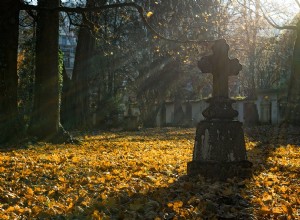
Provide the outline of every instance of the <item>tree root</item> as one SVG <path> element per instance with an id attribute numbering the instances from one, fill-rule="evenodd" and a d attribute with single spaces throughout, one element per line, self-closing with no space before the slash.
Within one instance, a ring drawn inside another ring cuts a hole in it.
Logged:
<path id="1" fill-rule="evenodd" d="M 60 125 L 60 126 L 57 133 L 49 140 L 51 143 L 58 144 L 66 143 L 71 144 L 80 144 L 80 141 L 72 136 L 69 132 L 64 129 L 63 126 Z"/>

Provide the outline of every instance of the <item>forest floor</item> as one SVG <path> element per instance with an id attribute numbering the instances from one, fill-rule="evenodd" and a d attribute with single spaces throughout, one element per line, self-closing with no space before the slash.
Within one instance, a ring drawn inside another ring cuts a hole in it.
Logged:
<path id="1" fill-rule="evenodd" d="M 191 160 L 194 141 L 195 129 L 166 128 L 162 129 L 147 129 L 135 132 L 106 132 L 100 131 L 74 135 L 81 140 L 81 145 L 54 145 L 45 143 L 25 144 L 18 148 L 7 149 L 0 151 L 0 219 L 157 219 L 286 219 L 300 219 L 300 129 L 292 128 L 281 128 L 266 126 L 245 129 L 248 154 L 249 161 L 253 162 L 253 176 L 248 179 L 228 179 L 222 182 L 209 180 L 199 176 L 190 178 L 186 174 L 186 163 Z"/>

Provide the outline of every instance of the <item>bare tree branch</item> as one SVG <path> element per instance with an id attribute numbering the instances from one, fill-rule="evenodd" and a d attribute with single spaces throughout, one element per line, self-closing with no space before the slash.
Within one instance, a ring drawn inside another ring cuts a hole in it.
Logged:
<path id="1" fill-rule="evenodd" d="M 37 21 L 37 17 L 33 12 L 32 10 L 26 10 L 27 14 L 31 17 L 32 17 L 34 21 Z"/>
<path id="2" fill-rule="evenodd" d="M 186 40 L 172 39 L 164 36 L 156 31 L 149 23 L 145 15 L 143 7 L 142 7 L 135 3 L 119 3 L 117 4 L 113 4 L 94 7 L 87 7 L 83 8 L 79 7 L 74 8 L 70 7 L 63 7 L 49 8 L 45 8 L 33 5 L 23 4 L 20 5 L 20 10 L 51 10 L 69 13 L 76 13 L 83 14 L 86 12 L 100 12 L 104 10 L 109 9 L 124 7 L 128 7 L 135 8 L 139 14 L 145 26 L 153 33 L 158 37 L 165 40 L 180 43 L 212 43 L 216 40 Z"/>
<path id="3" fill-rule="evenodd" d="M 263 18 L 273 27 L 280 30 L 287 30 L 285 29 L 292 30 L 296 30 L 296 26 L 291 25 L 287 25 L 281 26 L 277 24 L 276 23 L 272 18 L 267 16 L 261 6 L 260 9 L 260 10 L 262 13 Z M 237 1 L 239 4 L 246 8 L 250 11 L 254 13 L 257 13 L 254 10 L 240 2 L 241 1 Z M 300 1 L 296 0 L 294 0 L 298 2 Z"/>
<path id="4" fill-rule="evenodd" d="M 267 16 L 266 15 L 261 7 L 261 11 L 265 20 L 272 26 L 277 29 L 281 30 L 285 30 L 287 29 L 292 30 L 296 30 L 296 26 L 289 25 L 281 26 L 277 24 L 276 23 L 273 19 Z"/>
<path id="5" fill-rule="evenodd" d="M 74 22 L 70 14 L 71 13 L 66 13 L 68 17 L 70 24 L 69 26 L 73 26 L 71 25 L 78 27 L 87 27 L 88 29 L 88 26 L 83 24 L 79 24 Z"/>

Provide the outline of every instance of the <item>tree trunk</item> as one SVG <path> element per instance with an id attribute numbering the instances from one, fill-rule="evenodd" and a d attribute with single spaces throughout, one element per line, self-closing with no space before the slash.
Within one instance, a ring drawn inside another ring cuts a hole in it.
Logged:
<path id="1" fill-rule="evenodd" d="M 20 123 L 18 123 L 17 89 L 17 62 L 18 40 L 19 11 L 18 6 L 18 1 L 12 0 L 1 0 L 0 3 L 0 143 L 3 143 L 12 139 L 12 138 L 16 138 L 16 134 L 20 132 Z"/>
<path id="2" fill-rule="evenodd" d="M 300 125 L 300 86 L 299 88 L 300 82 L 300 21 L 298 21 L 297 26 L 297 30 L 296 39 L 293 50 L 292 67 L 291 75 L 290 80 L 288 91 L 287 104 L 286 117 L 285 121 L 290 124 L 296 125 Z"/>
<path id="3" fill-rule="evenodd" d="M 30 134 L 44 140 L 51 141 L 58 134 L 60 127 L 60 103 L 59 80 L 58 46 L 59 26 L 59 14 L 57 11 L 41 10 L 38 13 L 36 49 L 36 67 L 35 86 L 33 110 L 29 130 L 29 134 Z M 39 0 L 37 4 L 41 7 L 45 7 L 50 8 L 59 6 L 59 0 Z"/>
<path id="4" fill-rule="evenodd" d="M 91 60 L 95 47 L 95 40 L 88 29 L 85 27 L 81 27 L 79 32 L 78 39 L 78 44 L 76 50 L 75 60 L 73 73 L 72 80 L 74 92 L 74 99 L 75 103 L 74 107 L 75 113 L 75 123 L 76 127 L 86 127 L 88 124 L 89 101 L 88 80 L 89 70 L 90 72 L 92 63 Z"/>
<path id="5" fill-rule="evenodd" d="M 74 126 L 77 128 L 83 127 L 87 127 L 89 124 L 88 115 L 90 110 L 89 107 L 89 89 L 88 85 L 89 81 L 89 75 L 93 68 L 94 64 L 92 59 L 95 52 L 95 37 L 91 35 L 91 31 L 86 27 L 81 27 L 79 31 L 78 37 L 78 41 L 76 49 L 74 68 L 72 78 L 72 97 L 69 97 L 73 100 L 73 104 L 72 113 Z M 95 6 L 94 0 L 88 0 L 86 4 L 88 6 Z M 88 14 L 87 17 L 93 22 L 93 18 L 91 14 Z"/>
<path id="6" fill-rule="evenodd" d="M 61 108 L 60 112 L 61 122 L 62 126 L 67 129 L 71 127 L 72 118 L 70 112 L 72 112 L 72 104 L 70 98 L 69 99 L 71 92 L 71 80 L 67 74 L 65 67 L 63 65 L 63 85 L 61 97 Z"/>

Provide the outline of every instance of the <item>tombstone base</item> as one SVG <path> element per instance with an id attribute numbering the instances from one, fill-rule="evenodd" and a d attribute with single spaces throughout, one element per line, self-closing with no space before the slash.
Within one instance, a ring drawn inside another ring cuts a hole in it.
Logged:
<path id="1" fill-rule="evenodd" d="M 242 123 L 237 121 L 223 120 L 204 120 L 199 123 L 197 127 L 195 141 L 193 156 L 193 161 L 189 162 L 187 171 L 188 175 L 193 175 L 200 174 L 207 177 L 215 179 L 224 179 L 236 176 L 241 177 L 246 177 L 250 175 L 252 163 L 247 160 L 243 129 L 242 128 Z"/>
<path id="2" fill-rule="evenodd" d="M 192 176 L 200 174 L 201 175 L 208 178 L 216 180 L 225 180 L 228 178 L 238 177 L 239 178 L 247 178 L 251 177 L 252 173 L 252 163 L 246 160 L 245 161 L 229 162 L 224 162 L 202 161 L 192 161 L 188 162 L 187 167 L 187 174 Z"/>

